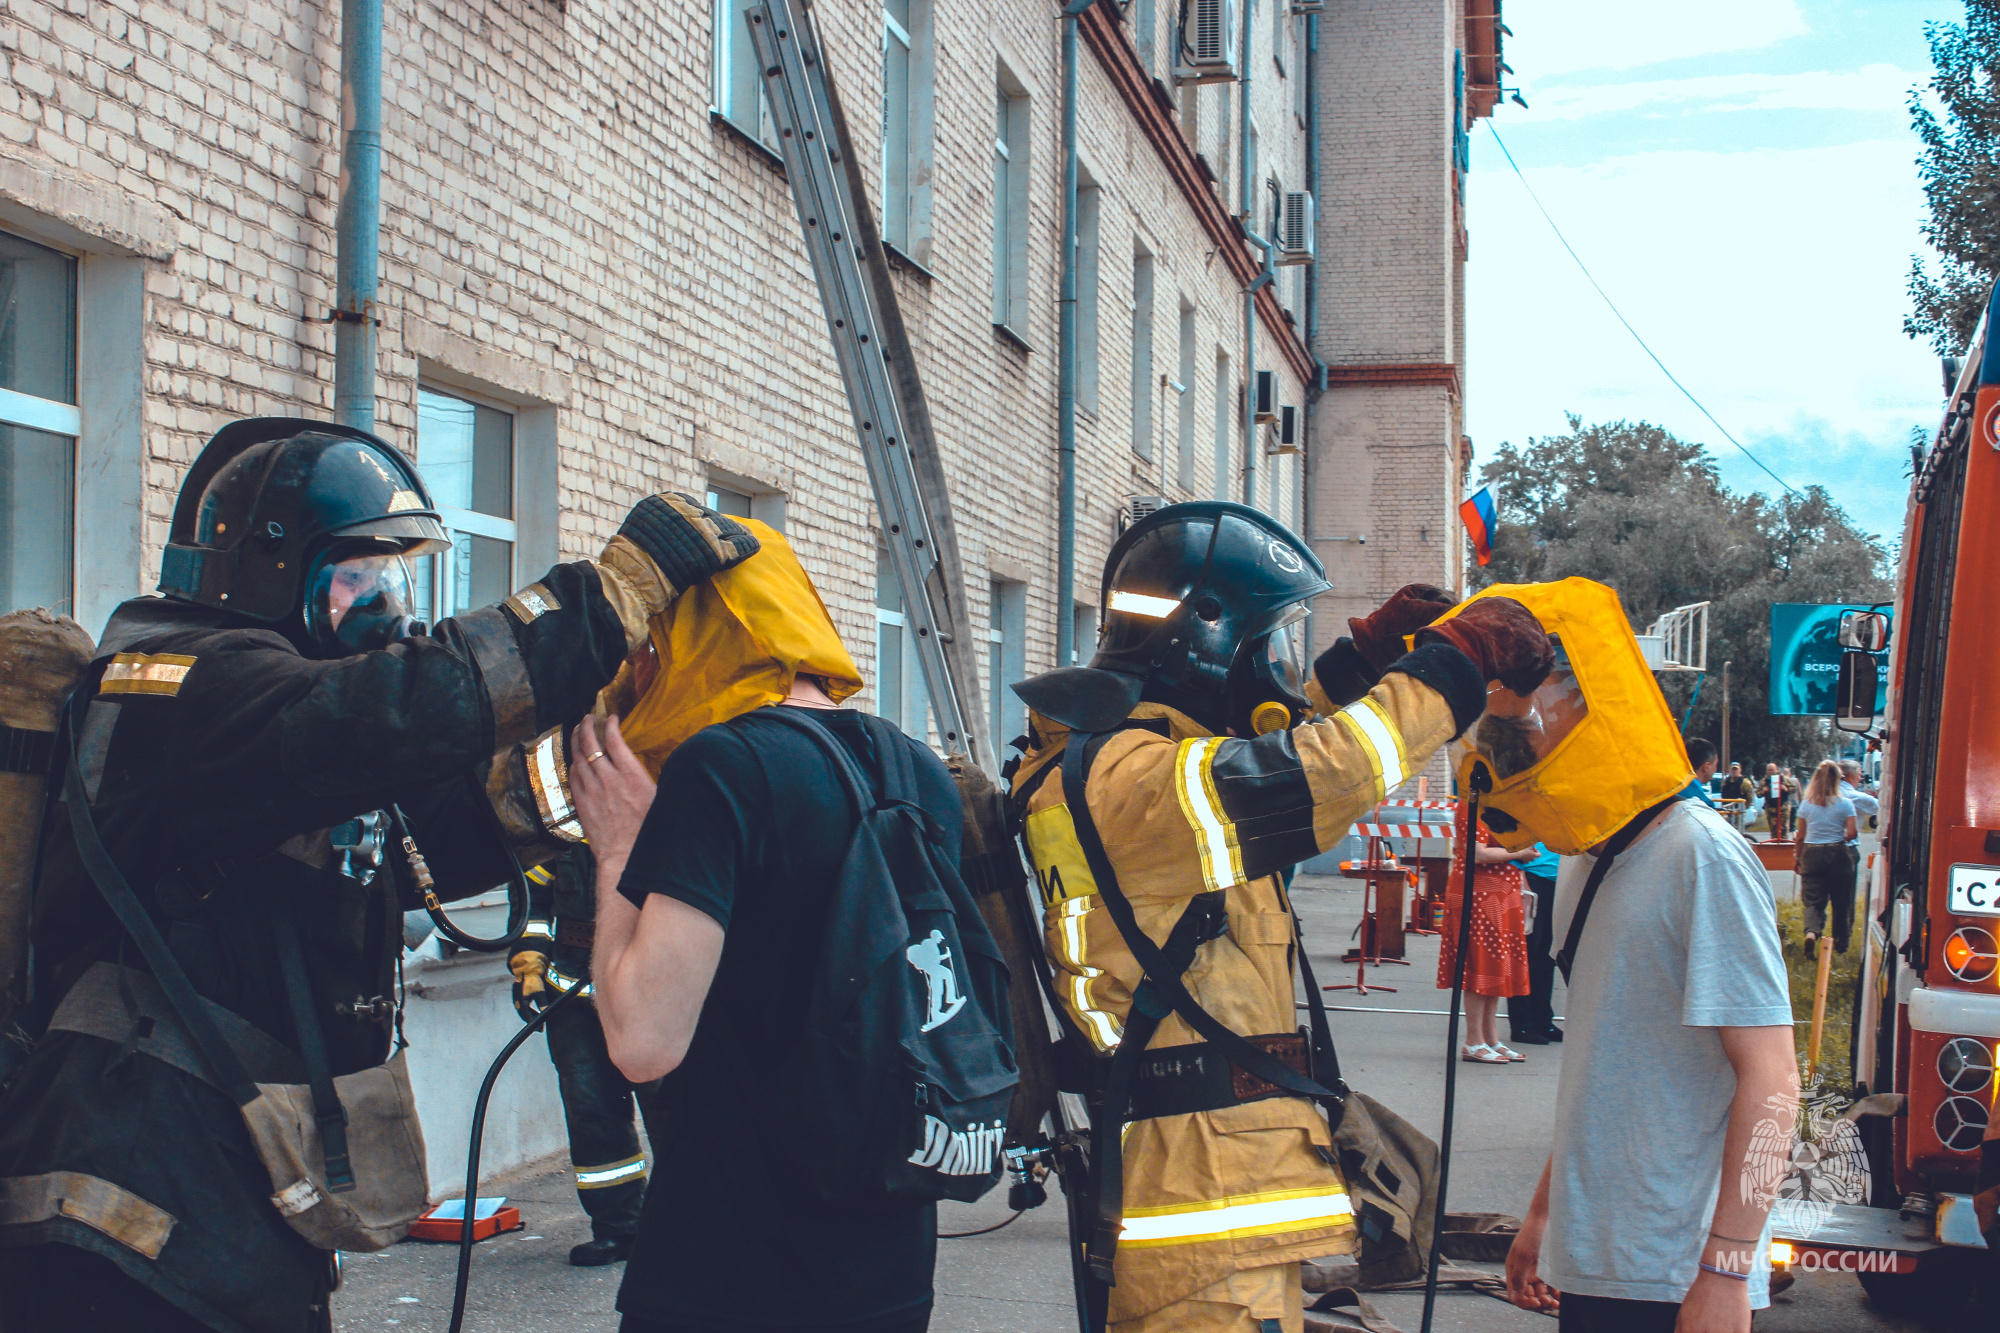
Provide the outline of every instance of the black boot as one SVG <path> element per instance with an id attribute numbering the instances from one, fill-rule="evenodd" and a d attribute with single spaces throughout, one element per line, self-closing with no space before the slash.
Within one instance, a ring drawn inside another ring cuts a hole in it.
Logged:
<path id="1" fill-rule="evenodd" d="M 628 1235 L 598 1238 L 575 1247 L 570 1251 L 569 1261 L 572 1266 L 589 1267 L 603 1266 L 626 1260 L 637 1238 Z"/>

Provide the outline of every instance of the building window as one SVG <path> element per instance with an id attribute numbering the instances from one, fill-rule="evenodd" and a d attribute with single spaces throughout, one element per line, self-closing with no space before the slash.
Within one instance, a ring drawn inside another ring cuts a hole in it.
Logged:
<path id="1" fill-rule="evenodd" d="M 741 518 L 753 518 L 753 500 L 750 495 L 711 481 L 705 493 L 705 505 L 718 513 Z"/>
<path id="2" fill-rule="evenodd" d="M 887 550 L 878 548 L 876 633 L 876 712 L 914 738 L 925 741 L 928 733 L 928 697 L 912 628 L 908 624 L 901 588 Z"/>
<path id="3" fill-rule="evenodd" d="M 416 562 L 418 618 L 433 622 L 459 613 L 497 603 L 515 589 L 515 551 L 519 536 L 515 519 L 515 419 L 512 411 L 465 396 L 461 391 L 445 392 L 420 384 L 418 395 L 417 465 L 454 543 L 449 551 Z"/>
<path id="4" fill-rule="evenodd" d="M 1094 603 L 1074 603 L 1072 614 L 1073 652 L 1071 665 L 1088 665 L 1095 656 L 1098 630 L 1098 608 Z"/>
<path id="5" fill-rule="evenodd" d="M 928 162 L 931 150 L 932 63 L 931 0 L 884 0 L 882 58 L 882 235 L 884 242 L 921 264 L 928 261 L 929 223 Z"/>
<path id="6" fill-rule="evenodd" d="M 1100 269 L 1099 240 L 1102 191 L 1094 185 L 1080 186 L 1078 194 L 1076 336 L 1077 340 L 1077 403 L 1081 410 L 1093 414 L 1099 410 L 1099 303 Z"/>
<path id="7" fill-rule="evenodd" d="M 988 670 L 991 732 L 995 768 L 1005 756 L 1008 742 L 1026 731 L 1025 705 L 1010 687 L 1026 678 L 1025 659 L 1026 619 L 1026 584 L 994 578 L 990 584 L 990 605 Z"/>
<path id="8" fill-rule="evenodd" d="M 1178 397 L 1177 428 L 1177 480 L 1182 490 L 1193 491 L 1195 478 L 1196 366 L 1196 324 L 1194 307 L 1183 297 L 1179 304 L 1179 349 L 1176 380 L 1173 385 Z"/>
<path id="9" fill-rule="evenodd" d="M 1236 415 L 1232 410 L 1234 398 L 1230 359 L 1227 352 L 1217 351 L 1214 387 L 1214 469 L 1213 486 L 1215 499 L 1231 499 L 1232 445 Z"/>
<path id="10" fill-rule="evenodd" d="M 1153 387 L 1153 312 L 1155 259 L 1139 245 L 1133 257 L 1132 278 L 1131 404 L 1132 408 L 1131 447 L 1140 458 L 1150 460 L 1153 455 L 1153 422 L 1152 409 Z"/>
<path id="11" fill-rule="evenodd" d="M 995 103 L 993 234 L 993 322 L 1025 341 L 1027 294 L 1027 268 L 1030 101 L 1016 80 L 1002 67 L 999 72 Z"/>
<path id="12" fill-rule="evenodd" d="M 40 606 L 66 614 L 72 613 L 77 440 L 82 428 L 77 392 L 77 260 L 57 251 L 0 232 L 0 611 Z"/>
<path id="13" fill-rule="evenodd" d="M 1143 68 L 1152 76 L 1159 77 L 1159 71 L 1156 65 L 1156 42 L 1158 26 L 1156 0 L 1135 0 L 1129 11 L 1132 24 L 1132 35 L 1137 55 Z"/>
<path id="14" fill-rule="evenodd" d="M 761 73 L 749 34 L 746 13 L 750 0 L 713 0 L 713 53 L 714 101 L 712 110 L 746 135 L 775 153 L 780 152 L 778 136 L 762 88 Z"/>

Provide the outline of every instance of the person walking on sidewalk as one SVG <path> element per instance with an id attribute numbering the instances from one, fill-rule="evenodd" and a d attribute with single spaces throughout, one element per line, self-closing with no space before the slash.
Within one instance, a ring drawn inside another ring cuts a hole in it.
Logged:
<path id="1" fill-rule="evenodd" d="M 1504 1064 L 1525 1061 L 1526 1057 L 1499 1042 L 1497 1016 L 1500 998 L 1529 994 L 1530 986 L 1524 923 L 1521 863 L 1535 860 L 1539 854 L 1533 847 L 1511 852 L 1494 844 L 1483 820 L 1477 827 L 1472 849 L 1474 860 L 1474 894 L 1465 973 L 1467 1036 L 1460 1058 L 1473 1063 Z M 1458 858 L 1448 878 L 1437 986 L 1447 991 L 1453 987 L 1457 965 L 1457 947 L 1465 871 L 1463 859 Z M 1467 803 L 1461 801 L 1457 817 L 1459 847 L 1466 846 Z"/>
<path id="2" fill-rule="evenodd" d="M 1834 948 L 1843 953 L 1848 946 L 1856 887 L 1856 857 L 1849 851 L 1857 837 L 1857 816 L 1854 801 L 1841 793 L 1839 764 L 1830 759 L 1819 763 L 1798 810 L 1802 844 L 1798 861 L 1804 910 L 1804 941 L 1808 956 L 1815 956 L 1815 941 L 1825 933 L 1828 904 L 1832 906 Z"/>

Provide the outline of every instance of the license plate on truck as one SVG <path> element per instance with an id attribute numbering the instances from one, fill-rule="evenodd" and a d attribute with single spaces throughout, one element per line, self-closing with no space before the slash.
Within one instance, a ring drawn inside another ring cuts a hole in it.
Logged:
<path id="1" fill-rule="evenodd" d="M 2000 917 L 2000 867 L 1958 864 L 1950 867 L 1947 910 L 1954 915 Z"/>

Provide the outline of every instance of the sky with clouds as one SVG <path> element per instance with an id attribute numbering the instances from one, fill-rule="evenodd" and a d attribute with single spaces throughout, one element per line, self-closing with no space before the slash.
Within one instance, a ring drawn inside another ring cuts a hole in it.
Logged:
<path id="1" fill-rule="evenodd" d="M 1906 98 L 1930 76 L 1924 23 L 1962 18 L 1957 0 L 1683 0 L 1666 8 L 1616 0 L 1505 0 L 1506 58 L 1530 108 L 1509 104 L 1474 129 L 1467 206 L 1469 228 L 1467 429 L 1483 464 L 1499 443 L 1564 432 L 1566 412 L 1590 422 L 1641 418 L 1708 445 L 1733 489 L 1778 489 L 1678 392 L 1606 308 L 1509 166 L 1491 130 L 1504 140 L 1526 181 L 1597 281 L 1667 366 L 1734 436 L 1790 485 L 1823 484 L 1865 529 L 1893 542 L 1901 531 L 1910 428 L 1935 424 L 1943 396 L 1937 358 L 1902 332 L 1908 272 L 1924 216 Z"/>

